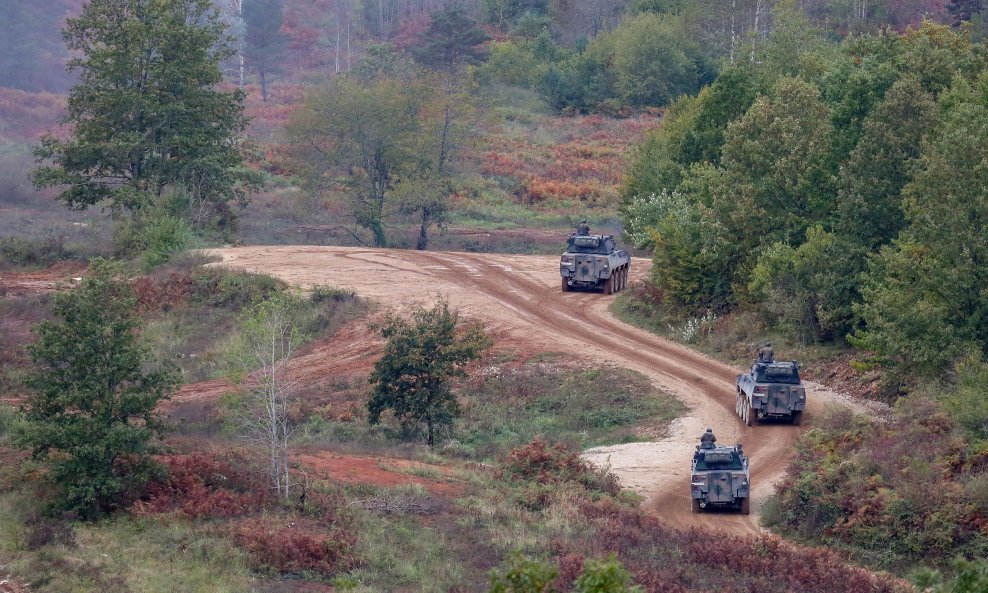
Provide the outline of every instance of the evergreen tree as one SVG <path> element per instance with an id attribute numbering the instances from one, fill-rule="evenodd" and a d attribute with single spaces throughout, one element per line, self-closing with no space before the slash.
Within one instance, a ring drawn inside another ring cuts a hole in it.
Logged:
<path id="1" fill-rule="evenodd" d="M 221 92 L 214 87 L 221 81 L 220 61 L 232 54 L 218 14 L 208 0 L 93 0 L 85 5 L 79 17 L 68 19 L 62 36 L 75 56 L 67 65 L 79 78 L 70 93 L 63 123 L 72 127 L 67 138 L 48 134 L 34 152 L 39 159 L 51 163 L 36 170 L 33 178 L 38 187 L 66 187 L 59 197 L 71 208 L 81 210 L 99 204 L 105 204 L 118 214 L 123 211 L 137 212 L 155 203 L 166 188 L 180 188 L 197 201 L 228 217 L 227 201 L 242 197 L 257 178 L 243 168 L 244 152 L 238 137 L 245 125 L 242 91 Z"/>
<path id="2" fill-rule="evenodd" d="M 279 70 L 287 45 L 287 36 L 280 30 L 284 20 L 284 9 L 282 0 L 244 0 L 242 7 L 243 18 L 246 29 L 244 54 L 247 64 L 257 72 L 262 94 L 262 100 L 266 103 L 268 96 L 268 77 Z"/>
<path id="3" fill-rule="evenodd" d="M 179 379 L 167 366 L 147 371 L 152 362 L 147 349 L 139 345 L 136 332 L 141 320 L 136 316 L 136 299 L 128 283 L 117 278 L 113 266 L 97 259 L 92 263 L 89 275 L 76 290 L 55 295 L 54 314 L 62 320 L 42 322 L 37 328 L 38 341 L 29 348 L 36 367 L 27 384 L 34 390 L 25 407 L 26 424 L 17 440 L 50 468 L 49 478 L 59 487 L 59 505 L 89 519 L 121 506 L 150 475 L 152 441 L 162 427 L 153 413 L 158 403 L 167 397 Z"/>
<path id="4" fill-rule="evenodd" d="M 954 22 L 955 26 L 959 25 L 963 22 L 970 21 L 974 15 L 980 14 L 983 8 L 983 0 L 948 0 L 945 6 L 947 10 L 954 18 Z"/>
<path id="5" fill-rule="evenodd" d="M 412 49 L 412 53 L 416 60 L 427 67 L 442 71 L 455 71 L 465 64 L 475 65 L 481 63 L 486 55 L 486 51 L 480 46 L 490 39 L 466 13 L 462 7 L 450 6 L 432 14 L 430 24 L 420 37 L 420 45 Z"/>

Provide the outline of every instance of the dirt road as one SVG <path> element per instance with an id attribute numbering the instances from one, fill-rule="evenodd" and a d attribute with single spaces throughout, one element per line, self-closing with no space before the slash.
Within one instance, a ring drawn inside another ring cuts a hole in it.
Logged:
<path id="1" fill-rule="evenodd" d="M 645 505 L 672 526 L 702 525 L 738 533 L 760 532 L 755 514 L 749 517 L 723 513 L 692 515 L 687 489 L 690 459 L 698 437 L 710 425 L 723 442 L 741 441 L 752 461 L 753 508 L 757 510 L 770 492 L 792 452 L 795 440 L 825 405 L 836 399 L 831 393 L 811 391 L 803 426 L 773 425 L 746 427 L 734 415 L 734 387 L 736 370 L 688 349 L 623 323 L 606 312 L 613 297 L 595 293 L 560 292 L 557 257 L 500 255 L 333 247 L 263 246 L 211 250 L 227 266 L 269 274 L 304 288 L 322 285 L 351 289 L 385 307 L 406 308 L 415 304 L 428 305 L 442 295 L 466 317 L 479 318 L 503 343 L 516 344 L 519 350 L 565 352 L 582 357 L 590 364 L 607 363 L 643 372 L 660 388 L 675 394 L 691 408 L 690 414 L 674 422 L 671 437 L 655 442 L 605 447 L 587 451 L 585 456 L 599 465 L 609 464 L 625 486 L 646 496 Z M 633 261 L 631 282 L 647 276 L 649 261 Z"/>

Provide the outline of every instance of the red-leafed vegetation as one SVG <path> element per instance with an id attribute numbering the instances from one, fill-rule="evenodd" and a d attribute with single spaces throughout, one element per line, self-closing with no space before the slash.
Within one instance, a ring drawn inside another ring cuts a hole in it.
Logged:
<path id="1" fill-rule="evenodd" d="M 143 496 L 133 507 L 133 514 L 144 516 L 175 512 L 188 518 L 204 518 L 235 517 L 254 513 L 273 504 L 275 500 L 267 487 L 267 476 L 253 468 L 246 459 L 229 453 L 220 455 L 205 453 L 168 455 L 160 460 L 164 467 L 164 475 L 150 482 Z"/>
<path id="2" fill-rule="evenodd" d="M 495 179 L 519 201 L 541 207 L 551 207 L 551 202 L 563 200 L 578 200 L 595 207 L 613 207 L 626 166 L 629 150 L 640 142 L 646 131 L 659 125 L 661 119 L 651 114 L 642 114 L 631 118 L 615 119 L 597 115 L 566 117 L 537 117 L 533 123 L 522 130 L 513 123 L 489 124 L 484 127 L 481 148 L 468 156 L 482 174 Z"/>
<path id="3" fill-rule="evenodd" d="M 785 542 L 774 536 L 736 536 L 696 529 L 681 531 L 667 527 L 656 517 L 641 510 L 637 505 L 609 495 L 614 490 L 599 488 L 601 472 L 586 465 L 571 451 L 537 440 L 516 449 L 501 462 L 498 475 L 512 488 L 528 490 L 534 485 L 554 483 L 562 490 L 567 485 L 582 484 L 581 488 L 567 490 L 571 497 L 567 503 L 556 494 L 546 496 L 543 507 L 531 507 L 523 497 L 515 497 L 517 504 L 537 514 L 559 514 L 575 498 L 575 510 L 586 523 L 585 530 L 593 537 L 557 536 L 547 543 L 561 571 L 556 590 L 567 591 L 574 578 L 582 571 L 584 559 L 603 557 L 613 553 L 634 576 L 634 581 L 650 593 L 687 593 L 697 591 L 715 591 L 727 593 L 840 593 L 851 591 L 866 593 L 894 593 L 912 590 L 904 582 L 887 575 L 879 575 L 850 565 L 837 554 L 823 548 L 809 548 Z"/>
<path id="4" fill-rule="evenodd" d="M 233 539 L 236 545 L 246 551 L 253 565 L 261 569 L 269 569 L 283 573 L 307 571 L 314 571 L 326 574 L 333 574 L 351 567 L 356 563 L 354 552 L 356 538 L 347 521 L 334 512 L 326 511 L 315 517 L 289 515 L 280 515 L 257 517 L 241 521 L 234 530 Z"/>

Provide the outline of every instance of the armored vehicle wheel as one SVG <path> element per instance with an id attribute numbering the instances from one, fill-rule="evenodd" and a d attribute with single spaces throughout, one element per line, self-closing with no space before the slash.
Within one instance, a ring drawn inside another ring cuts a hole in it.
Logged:
<path id="1" fill-rule="evenodd" d="M 605 281 L 604 292 L 606 295 L 610 295 L 614 293 L 614 273 Z"/>
<path id="2" fill-rule="evenodd" d="M 792 413 L 792 424 L 796 426 L 800 425 L 801 423 L 802 411 L 796 411 Z"/>
<path id="3" fill-rule="evenodd" d="M 695 499 L 690 499 L 692 500 L 691 509 L 693 513 L 699 513 L 701 510 L 699 500 L 694 498 Z"/>
<path id="4" fill-rule="evenodd" d="M 741 408 L 741 397 L 740 393 L 736 393 L 736 399 L 735 412 L 739 417 L 742 415 Z"/>
<path id="5" fill-rule="evenodd" d="M 569 287 L 567 278 L 563 277 L 565 278 L 561 278 L 561 291 L 564 292 L 568 292 L 570 291 L 570 287 Z"/>
<path id="6" fill-rule="evenodd" d="M 622 283 L 621 288 L 623 290 L 627 287 L 628 281 L 629 270 L 627 266 L 625 266 L 622 271 L 621 280 Z"/>
<path id="7" fill-rule="evenodd" d="M 746 405 L 744 409 L 744 417 L 745 425 L 751 427 L 756 421 L 757 415 L 757 411 L 750 407 Z"/>
<path id="8" fill-rule="evenodd" d="M 742 515 L 750 515 L 750 503 L 749 498 L 745 498 L 741 500 L 740 507 L 740 511 Z"/>

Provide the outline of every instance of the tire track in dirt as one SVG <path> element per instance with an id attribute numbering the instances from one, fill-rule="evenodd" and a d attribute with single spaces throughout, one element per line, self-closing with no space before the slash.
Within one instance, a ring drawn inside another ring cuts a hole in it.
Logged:
<path id="1" fill-rule="evenodd" d="M 625 486 L 645 495 L 645 506 L 674 526 L 702 525 L 735 533 L 759 533 L 756 516 L 716 513 L 692 514 L 688 494 L 689 464 L 698 437 L 706 426 L 712 426 L 723 442 L 741 441 L 752 460 L 753 507 L 757 510 L 779 478 L 793 452 L 793 444 L 824 405 L 835 398 L 811 393 L 803 426 L 778 425 L 744 426 L 734 413 L 735 370 L 687 348 L 621 322 L 606 312 L 612 298 L 598 293 L 560 292 L 557 257 L 435 252 L 358 248 L 281 246 L 222 249 L 210 251 L 224 260 L 217 264 L 270 274 L 307 289 L 320 284 L 354 289 L 359 295 L 400 310 L 416 305 L 428 305 L 441 295 L 468 317 L 482 319 L 489 330 L 503 336 L 500 347 L 516 345 L 527 351 L 552 351 L 570 354 L 590 365 L 609 364 L 641 371 L 659 388 L 677 395 L 692 411 L 672 424 L 670 436 L 658 441 L 597 448 L 584 455 L 598 465 L 610 465 Z M 646 278 L 650 262 L 633 262 L 631 280 Z"/>

